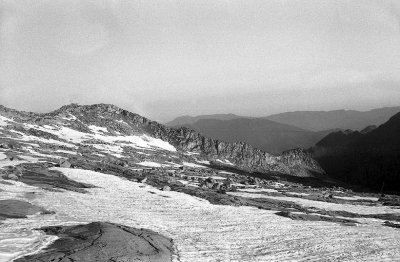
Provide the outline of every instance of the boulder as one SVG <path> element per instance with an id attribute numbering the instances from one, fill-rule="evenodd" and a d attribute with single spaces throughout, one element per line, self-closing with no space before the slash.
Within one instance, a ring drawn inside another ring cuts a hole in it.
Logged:
<path id="1" fill-rule="evenodd" d="M 18 180 L 19 177 L 15 174 L 8 174 L 8 179 L 14 180 Z"/>
<path id="2" fill-rule="evenodd" d="M 68 160 L 64 159 L 60 159 L 60 167 L 67 168 L 71 168 L 71 164 Z"/>
<path id="3" fill-rule="evenodd" d="M 386 221 L 382 224 L 385 226 L 396 228 L 399 228 L 400 230 L 400 224 L 398 223 L 394 223 L 390 221 Z"/>
<path id="4" fill-rule="evenodd" d="M 209 177 L 203 181 L 203 183 L 206 187 L 211 189 L 214 185 L 215 183 L 215 179 L 214 179 L 210 177 Z"/>
<path id="5" fill-rule="evenodd" d="M 219 183 L 214 183 L 212 187 L 212 189 L 217 190 L 219 190 L 221 186 L 221 184 Z"/>
<path id="6" fill-rule="evenodd" d="M 162 189 L 162 191 L 171 191 L 171 188 L 167 185 L 165 185 Z"/>

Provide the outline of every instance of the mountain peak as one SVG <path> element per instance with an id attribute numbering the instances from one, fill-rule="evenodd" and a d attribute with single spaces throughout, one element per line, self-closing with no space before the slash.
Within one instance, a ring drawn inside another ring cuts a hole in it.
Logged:
<path id="1" fill-rule="evenodd" d="M 113 112 L 118 112 L 123 110 L 115 105 L 102 103 L 89 105 L 82 105 L 75 103 L 71 103 L 71 104 L 63 106 L 59 109 L 55 111 L 60 112 L 66 112 L 70 113 L 72 112 L 89 110 L 90 111 L 95 111 L 106 112 L 104 111 Z"/>

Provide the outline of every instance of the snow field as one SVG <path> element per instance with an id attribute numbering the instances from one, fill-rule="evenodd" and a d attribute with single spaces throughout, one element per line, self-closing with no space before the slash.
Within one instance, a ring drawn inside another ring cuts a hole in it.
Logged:
<path id="1" fill-rule="evenodd" d="M 87 170 L 56 168 L 71 179 L 95 185 L 99 187 L 90 189 L 88 195 L 74 192 L 58 192 L 42 191 L 33 203 L 57 212 L 57 214 L 22 220 L 6 220 L 6 224 L 0 226 L 0 233 L 11 229 L 18 230 L 25 228 L 31 229 L 44 225 L 50 225 L 96 221 L 109 221 L 136 227 L 146 227 L 173 238 L 177 253 L 174 261 L 322 261 L 395 261 L 400 259 L 400 236 L 397 229 L 367 225 L 357 227 L 346 227 L 335 223 L 302 221 L 296 221 L 275 215 L 273 211 L 260 210 L 252 207 L 238 207 L 213 205 L 204 200 L 181 193 L 160 191 L 152 187 L 117 177 Z M 37 235 L 30 245 L 34 246 L 43 241 L 44 236 Z"/>

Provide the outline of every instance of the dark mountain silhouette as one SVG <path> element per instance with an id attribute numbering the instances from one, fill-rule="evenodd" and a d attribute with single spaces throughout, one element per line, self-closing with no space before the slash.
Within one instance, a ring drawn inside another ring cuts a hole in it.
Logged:
<path id="1" fill-rule="evenodd" d="M 208 137 L 225 141 L 232 142 L 244 141 L 252 146 L 273 154 L 278 154 L 286 150 L 297 148 L 308 148 L 332 131 L 313 132 L 296 127 L 271 121 L 266 119 L 258 118 L 238 118 L 236 119 L 227 120 L 209 119 L 201 119 L 190 125 L 185 125 L 190 128 L 191 128 Z"/>
<path id="2" fill-rule="evenodd" d="M 233 114 L 211 114 L 213 115 L 209 115 L 189 116 L 182 116 L 178 117 L 171 121 L 166 123 L 165 125 L 167 126 L 174 127 L 178 127 L 190 125 L 202 119 L 211 119 L 224 120 L 228 120 L 240 118 L 246 118 L 248 117 L 244 117 Z"/>
<path id="3" fill-rule="evenodd" d="M 359 111 L 351 110 L 319 111 L 304 111 L 290 112 L 259 118 L 238 116 L 233 114 L 225 114 L 203 115 L 193 117 L 189 116 L 178 117 L 165 125 L 178 128 L 183 126 L 191 128 L 205 135 L 213 138 L 231 142 L 244 141 L 255 147 L 270 153 L 277 154 L 283 151 L 299 147 L 304 148 L 308 148 L 314 146 L 317 142 L 328 134 L 335 131 L 342 130 L 360 130 L 361 133 L 368 133 L 375 129 L 377 125 L 384 123 L 393 115 L 400 111 L 400 107 L 386 107 L 363 112 Z"/>
<path id="4" fill-rule="evenodd" d="M 368 132 L 335 132 L 330 134 L 317 143 L 311 150 L 314 157 L 321 165 L 326 172 L 331 176 L 349 183 L 364 185 L 376 190 L 393 191 L 400 191 L 400 112 L 392 117 L 387 122 Z"/>
<path id="5" fill-rule="evenodd" d="M 338 128 L 339 129 L 344 129 L 361 130 L 370 125 L 379 125 L 384 123 L 392 116 L 400 111 L 400 106 L 398 107 L 388 107 L 375 109 L 363 112 L 362 111 L 348 110 L 320 111 L 303 111 L 289 112 L 267 116 L 266 118 L 273 121 L 294 126 L 313 131 L 320 131 Z"/>

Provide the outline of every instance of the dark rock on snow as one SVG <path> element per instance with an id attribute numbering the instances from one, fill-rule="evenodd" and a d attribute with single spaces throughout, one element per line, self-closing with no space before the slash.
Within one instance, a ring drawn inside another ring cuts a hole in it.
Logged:
<path id="1" fill-rule="evenodd" d="M 150 230 L 144 229 L 138 229 L 116 224 L 104 222 L 93 222 L 88 224 L 72 226 L 54 226 L 39 228 L 49 235 L 55 235 L 59 237 L 56 241 L 39 253 L 31 255 L 15 260 L 17 262 L 48 262 L 52 261 L 101 262 L 120 261 L 165 262 L 172 261 L 172 255 L 173 243 L 171 239 Z"/>
<path id="2" fill-rule="evenodd" d="M 28 215 L 33 215 L 38 213 L 43 214 L 49 214 L 54 213 L 41 207 L 36 206 L 31 204 L 31 203 L 24 201 L 12 199 L 8 199 L 6 200 L 0 200 L 0 217 L 7 218 L 27 218 Z"/>

